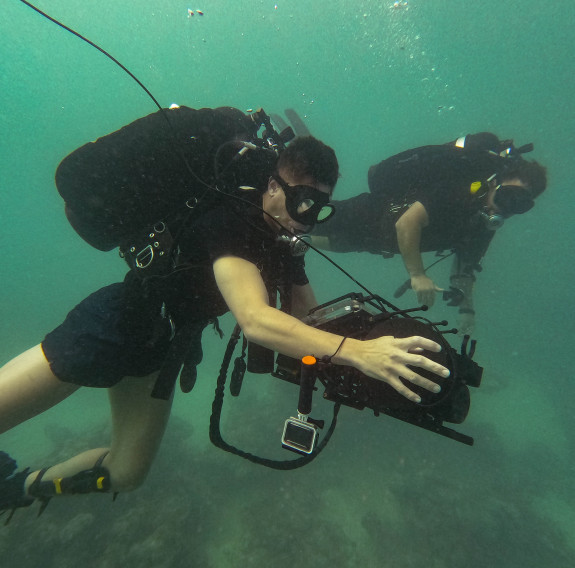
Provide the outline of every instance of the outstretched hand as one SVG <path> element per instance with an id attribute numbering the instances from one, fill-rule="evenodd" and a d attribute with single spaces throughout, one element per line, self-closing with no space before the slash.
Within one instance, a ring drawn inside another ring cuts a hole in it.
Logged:
<path id="1" fill-rule="evenodd" d="M 424 304 L 430 307 L 434 304 L 435 300 L 436 292 L 441 292 L 444 290 L 436 286 L 432 279 L 424 274 L 411 277 L 411 287 L 416 293 L 418 302 L 423 305 Z"/>
<path id="2" fill-rule="evenodd" d="M 399 393 L 415 403 L 419 403 L 422 399 L 404 384 L 400 378 L 432 392 L 439 392 L 440 388 L 437 384 L 423 377 L 409 367 L 417 367 L 433 373 L 442 377 L 448 377 L 450 373 L 448 369 L 426 357 L 421 353 L 425 351 L 438 352 L 442 349 L 439 344 L 431 340 L 417 336 L 405 338 L 397 338 L 390 336 L 384 336 L 371 340 L 354 342 L 354 346 L 357 350 L 355 367 L 369 377 L 386 382 Z"/>

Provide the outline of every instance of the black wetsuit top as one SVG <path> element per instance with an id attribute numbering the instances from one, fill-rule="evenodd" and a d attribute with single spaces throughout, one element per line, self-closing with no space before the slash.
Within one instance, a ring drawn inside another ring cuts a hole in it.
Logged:
<path id="1" fill-rule="evenodd" d="M 164 316 L 170 316 L 178 332 L 191 325 L 190 344 L 194 365 L 201 360 L 201 331 L 211 321 L 229 310 L 216 284 L 213 269 L 213 261 L 224 255 L 234 255 L 254 263 L 260 270 L 270 292 L 276 287 L 287 289 L 291 284 L 304 285 L 308 282 L 304 268 L 303 257 L 292 257 L 288 246 L 278 241 L 257 208 L 234 206 L 228 202 L 209 212 L 187 229 L 180 243 L 182 263 L 177 271 L 167 276 L 141 280 L 131 270 L 123 282 L 104 287 L 84 300 L 69 313 L 64 323 L 48 334 L 41 345 L 52 370 L 60 380 L 85 386 L 111 387 L 125 376 L 144 376 L 161 369 L 172 345 L 170 319 L 162 316 L 162 305 L 165 305 Z"/>
<path id="2" fill-rule="evenodd" d="M 395 223 L 411 204 L 418 201 L 426 208 L 430 224 L 422 230 L 421 252 L 454 249 L 467 263 L 476 264 L 486 251 L 494 233 L 485 227 L 478 215 L 482 207 L 479 198 L 470 192 L 471 182 L 484 181 L 497 170 L 501 158 L 484 151 L 463 150 L 452 145 L 438 145 L 412 149 L 393 156 L 370 168 L 368 178 L 370 191 L 346 200 L 333 202 L 336 208 L 336 215 L 329 221 L 316 227 L 314 234 L 329 237 L 332 250 L 340 252 L 364 251 L 376 254 L 386 253 L 399 254 Z"/>
<path id="3" fill-rule="evenodd" d="M 107 250 L 129 239 L 136 228 L 145 229 L 167 215 L 167 226 L 176 237 L 179 252 L 177 268 L 140 278 L 133 269 L 121 283 L 112 284 L 93 293 L 70 312 L 64 323 L 46 336 L 42 346 L 53 371 L 61 380 L 87 386 L 111 387 L 125 376 L 142 376 L 160 370 L 170 350 L 171 320 L 177 331 L 194 328 L 187 336 L 198 346 L 202 328 L 229 310 L 215 282 L 213 263 L 219 256 L 232 255 L 245 259 L 259 267 L 269 292 L 307 283 L 302 257 L 292 257 L 287 245 L 276 240 L 276 236 L 262 217 L 260 191 L 246 192 L 243 202 L 210 191 L 206 184 L 237 192 L 240 185 L 262 188 L 274 165 L 263 153 L 249 152 L 240 159 L 234 159 L 239 148 L 229 140 L 248 139 L 252 131 L 251 120 L 234 108 L 192 110 L 183 107 L 168 112 L 176 134 L 166 127 L 165 117 L 157 113 L 136 121 L 118 131 L 82 147 L 64 159 L 57 172 L 58 187 L 70 210 L 75 227 L 81 236 L 95 247 Z M 171 211 L 187 211 L 184 202 L 190 197 L 201 197 L 202 211 L 187 222 L 180 215 L 172 225 Z M 179 142 L 195 175 L 189 172 L 177 150 Z"/>
<path id="4" fill-rule="evenodd" d="M 153 279 L 141 285 L 153 289 L 167 306 L 174 317 L 182 318 L 202 316 L 211 319 L 225 313 L 228 309 L 217 286 L 213 271 L 213 262 L 219 257 L 228 255 L 242 258 L 254 264 L 259 268 L 265 283 L 270 291 L 289 287 L 293 284 L 304 285 L 308 283 L 304 268 L 304 257 L 292 257 L 288 245 L 277 241 L 276 236 L 264 219 L 264 213 L 257 207 L 224 199 L 221 205 L 209 211 L 185 228 L 179 241 L 179 267 L 172 275 L 157 280 Z M 252 201 L 261 202 L 261 195 L 252 195 Z"/>

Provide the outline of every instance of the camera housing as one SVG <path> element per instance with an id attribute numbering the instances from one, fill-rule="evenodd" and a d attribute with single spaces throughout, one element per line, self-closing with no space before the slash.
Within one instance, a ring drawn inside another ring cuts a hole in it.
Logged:
<path id="1" fill-rule="evenodd" d="M 376 416 L 382 413 L 469 445 L 473 444 L 472 438 L 445 426 L 444 422 L 461 424 L 467 416 L 470 406 L 470 392 L 468 387 L 479 387 L 483 369 L 472 360 L 475 343 L 471 342 L 468 352 L 469 337 L 464 338 L 460 353 L 456 352 L 446 340 L 438 326 L 446 323 L 435 324 L 422 317 L 414 317 L 401 310 L 389 311 L 382 307 L 380 298 L 350 294 L 316 308 L 304 320 L 308 325 L 340 335 L 362 340 L 368 340 L 387 335 L 398 338 L 416 335 L 430 339 L 443 346 L 440 352 L 423 352 L 426 357 L 448 368 L 451 374 L 446 379 L 417 367 L 418 374 L 440 385 L 440 393 L 433 393 L 410 383 L 405 383 L 422 398 L 420 403 L 415 403 L 405 398 L 386 383 L 369 377 L 352 367 L 332 364 L 329 360 L 319 360 L 314 370 L 315 378 L 324 388 L 323 398 L 332 402 L 358 409 L 370 408 Z M 282 355 L 278 355 L 273 376 L 300 385 L 301 366 L 298 360 Z"/>
<path id="2" fill-rule="evenodd" d="M 409 388 L 418 392 L 422 402 L 414 403 L 400 395 L 386 383 L 369 377 L 352 367 L 333 364 L 329 355 L 318 360 L 311 354 L 299 360 L 278 354 L 274 368 L 274 352 L 244 340 L 241 355 L 235 359 L 231 376 L 230 391 L 233 396 L 239 396 L 246 368 L 251 372 L 268 374 L 298 386 L 297 418 L 293 416 L 285 421 L 282 436 L 282 446 L 301 455 L 296 460 L 274 460 L 254 455 L 227 443 L 222 437 L 220 427 L 225 388 L 231 359 L 242 332 L 240 326 L 236 325 L 228 343 L 218 377 L 209 429 L 210 439 L 216 447 L 260 465 L 279 470 L 291 470 L 304 466 L 316 458 L 327 445 L 336 427 L 338 414 L 342 405 L 358 409 L 370 408 L 376 416 L 384 414 L 469 445 L 473 444 L 473 438 L 445 426 L 444 422 L 459 424 L 465 420 L 470 407 L 470 386 L 479 388 L 483 369 L 472 360 L 476 344 L 465 335 L 459 353 L 451 347 L 443 336 L 456 330 L 440 330 L 447 322 L 432 322 L 423 317 L 411 315 L 426 310 L 425 306 L 408 310 L 400 310 L 379 296 L 351 293 L 315 308 L 304 320 L 308 325 L 349 338 L 368 340 L 387 335 L 399 338 L 417 335 L 431 339 L 442 346 L 441 352 L 424 352 L 425 356 L 442 364 L 450 370 L 450 376 L 444 379 L 418 368 L 417 372 L 442 386 L 440 393 L 433 393 L 409 383 Z M 323 399 L 334 402 L 332 422 L 320 438 L 319 433 L 325 424 L 311 416 L 313 395 L 318 383 L 324 388 Z"/>
<path id="3" fill-rule="evenodd" d="M 307 454 L 311 454 L 315 447 L 318 436 L 318 428 L 313 424 L 299 418 L 291 417 L 285 421 L 282 437 L 282 446 L 287 449 L 300 453 Z"/>

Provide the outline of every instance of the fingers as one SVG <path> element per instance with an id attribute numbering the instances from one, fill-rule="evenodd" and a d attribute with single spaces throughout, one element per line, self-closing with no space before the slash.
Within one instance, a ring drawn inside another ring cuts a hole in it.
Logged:
<path id="1" fill-rule="evenodd" d="M 403 347 L 407 351 L 401 359 L 401 364 L 397 370 L 398 376 L 414 385 L 418 386 L 434 393 L 438 393 L 442 390 L 438 384 L 422 376 L 408 367 L 415 367 L 426 370 L 441 377 L 446 378 L 450 375 L 449 369 L 433 361 L 422 354 L 425 350 L 434 352 L 438 352 L 442 349 L 439 344 L 431 340 L 417 336 L 407 338 L 398 340 L 398 346 Z M 412 391 L 400 380 L 396 382 L 390 383 L 398 392 L 410 400 L 416 403 L 421 402 L 421 397 Z"/>
<path id="2" fill-rule="evenodd" d="M 413 384 L 435 393 L 439 393 L 441 391 L 441 387 L 435 383 L 422 377 L 415 372 L 406 370 L 406 376 L 402 376 L 403 379 Z M 388 382 L 397 392 L 414 403 L 421 403 L 421 397 L 407 386 L 398 378 Z"/>
<path id="3" fill-rule="evenodd" d="M 409 389 L 401 380 L 397 379 L 387 383 L 394 388 L 399 394 L 403 396 L 407 399 L 417 404 L 421 402 L 421 397 L 414 392 Z"/>
<path id="4" fill-rule="evenodd" d="M 420 354 L 413 354 L 407 353 L 406 355 L 404 364 L 409 366 L 421 368 L 441 377 L 446 378 L 450 376 L 450 371 L 445 367 Z M 406 379 L 411 381 L 411 375 L 407 375 Z M 422 385 L 424 388 L 428 388 L 426 386 Z"/>
<path id="5" fill-rule="evenodd" d="M 411 384 L 435 393 L 440 392 L 440 387 L 432 380 L 423 377 L 419 373 L 423 370 L 445 378 L 450 375 L 449 369 L 425 356 L 424 352 L 437 352 L 441 351 L 441 345 L 434 341 L 418 336 L 403 338 L 395 338 L 391 336 L 383 336 L 376 339 L 364 342 L 359 342 L 366 350 L 367 356 L 365 360 L 366 365 L 361 365 L 360 370 L 370 377 L 387 383 L 400 394 L 415 403 L 421 402 L 421 397 L 409 388 Z"/>
<path id="6" fill-rule="evenodd" d="M 415 282 L 412 281 L 412 287 L 417 295 L 418 301 L 420 304 L 424 304 L 430 307 L 435 303 L 436 293 L 445 291 L 444 289 L 436 285 L 431 279 L 426 276 L 420 278 Z"/>
<path id="7" fill-rule="evenodd" d="M 441 352 L 441 345 L 434 341 L 420 336 L 412 336 L 402 339 L 398 339 L 398 346 L 410 352 L 421 352 L 425 350 L 433 352 Z"/>
<path id="8" fill-rule="evenodd" d="M 441 391 L 441 387 L 436 383 L 423 377 L 416 373 L 411 372 L 409 377 L 401 377 L 413 384 L 423 388 L 429 391 L 434 393 L 438 393 Z"/>
<path id="9" fill-rule="evenodd" d="M 430 307 L 434 305 L 436 293 L 434 289 L 425 289 L 427 290 L 418 291 L 417 294 L 418 303 L 422 305 L 426 305 Z"/>

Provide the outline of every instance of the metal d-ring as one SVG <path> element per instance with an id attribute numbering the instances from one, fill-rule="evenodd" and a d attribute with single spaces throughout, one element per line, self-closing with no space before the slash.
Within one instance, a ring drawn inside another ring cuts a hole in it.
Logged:
<path id="1" fill-rule="evenodd" d="M 153 260 L 154 256 L 154 250 L 152 245 L 148 245 L 138 253 L 135 257 L 135 263 L 138 268 L 143 269 L 149 267 Z"/>

